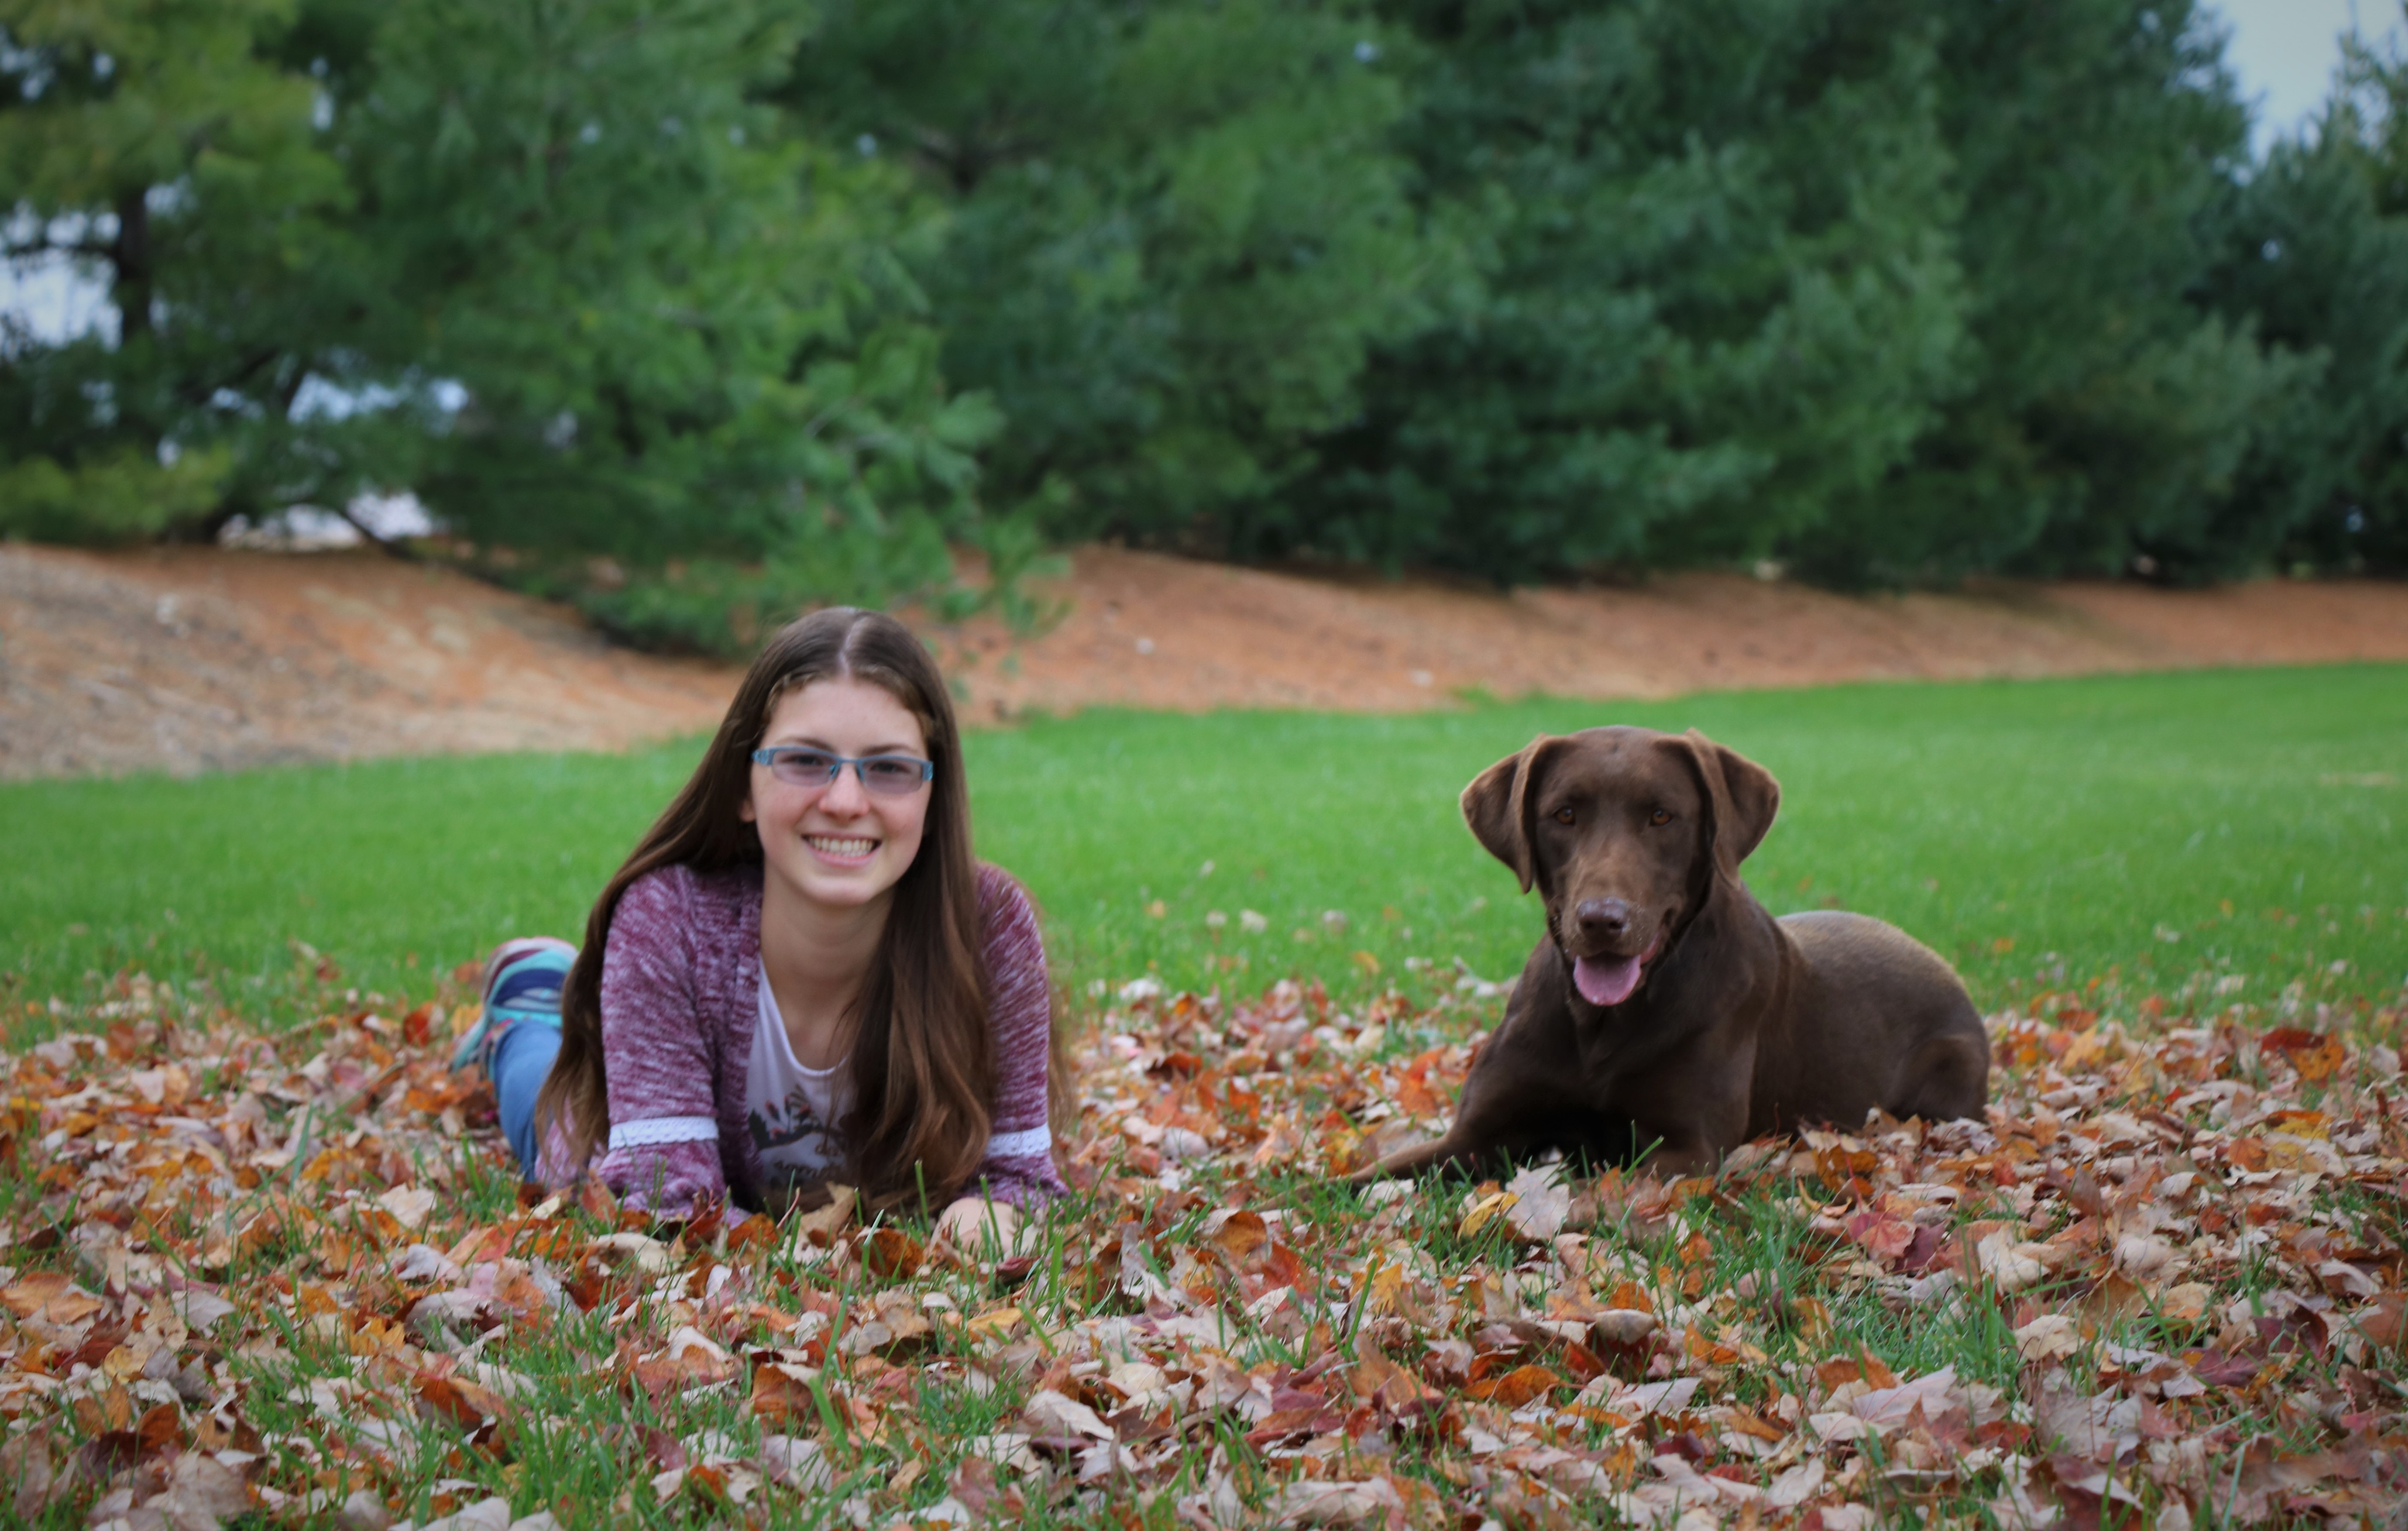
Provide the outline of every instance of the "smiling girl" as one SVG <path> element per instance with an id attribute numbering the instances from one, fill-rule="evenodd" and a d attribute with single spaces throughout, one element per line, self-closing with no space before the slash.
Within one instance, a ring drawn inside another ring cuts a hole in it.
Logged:
<path id="1" fill-rule="evenodd" d="M 973 860 L 959 737 L 947 690 L 928 652 L 898 622 L 876 612 L 838 608 L 811 614 L 778 633 L 753 663 L 697 770 L 604 889 L 588 920 L 585 945 L 520 940 L 498 949 L 488 967 L 485 1020 L 462 1047 L 493 1073 L 506 1133 L 532 1175 L 560 1184 L 585 1166 L 625 1202 L 674 1214 L 723 1193 L 744 1209 L 776 1211 L 820 1181 L 856 1184 L 873 1206 L 942 1205 L 938 1232 L 968 1246 L 989 1230 L 1009 1245 L 1019 1211 L 1060 1193 L 1047 1117 L 1052 1036 L 1046 964 L 1028 895 L 1008 874 Z"/>

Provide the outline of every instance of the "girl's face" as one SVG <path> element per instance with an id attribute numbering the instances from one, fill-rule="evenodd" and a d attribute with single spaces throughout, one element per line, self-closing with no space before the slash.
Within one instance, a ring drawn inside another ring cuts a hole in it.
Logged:
<path id="1" fill-rule="evenodd" d="M 898 796 L 871 793 L 853 766 L 844 766 L 832 782 L 806 785 L 781 779 L 769 766 L 754 762 L 742 817 L 757 827 L 769 876 L 781 880 L 807 903 L 827 908 L 858 908 L 883 897 L 913 862 L 921 844 L 932 790 L 927 781 Z M 926 737 L 917 718 L 886 690 L 850 677 L 820 680 L 781 697 L 760 747 L 800 746 L 851 759 L 882 754 L 927 758 Z"/>

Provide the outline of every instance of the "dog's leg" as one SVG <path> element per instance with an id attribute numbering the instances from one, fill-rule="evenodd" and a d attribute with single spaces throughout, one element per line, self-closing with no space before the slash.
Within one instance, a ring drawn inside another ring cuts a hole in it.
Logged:
<path id="1" fill-rule="evenodd" d="M 1435 1169 L 1455 1173 L 1485 1165 L 1499 1165 L 1558 1140 L 1566 1111 L 1575 1105 L 1520 1068 L 1509 1066 L 1503 1053 L 1484 1053 L 1466 1087 L 1454 1120 L 1440 1138 L 1398 1150 L 1348 1179 L 1357 1188 L 1385 1178 L 1415 1176 Z"/>
<path id="2" fill-rule="evenodd" d="M 1639 1171 L 1669 1181 L 1698 1175 L 1713 1175 L 1720 1166 L 1721 1153 L 1712 1143 L 1700 1138 L 1684 1138 L 1678 1140 L 1669 1138 L 1659 1143 L 1641 1159 L 1636 1166 Z"/>
<path id="3" fill-rule="evenodd" d="M 1985 1100 L 1988 1066 L 1986 1037 L 1958 1033 L 1928 1037 L 1914 1049 L 1902 1072 L 1903 1085 L 1898 1104 L 1889 1108 L 1892 1115 L 1902 1119 L 1915 1115 L 1931 1122 L 1980 1117 Z"/>
<path id="4" fill-rule="evenodd" d="M 1540 942 L 1527 962 L 1499 1028 L 1476 1055 L 1450 1125 L 1437 1140 L 1398 1151 L 1348 1178 L 1357 1187 L 1386 1178 L 1500 1163 L 1562 1141 L 1566 1125 L 1592 1109 L 1565 1004 L 1568 988 L 1561 959 L 1551 939 Z"/>
<path id="5" fill-rule="evenodd" d="M 1347 1183 L 1358 1189 L 1385 1178 L 1414 1178 L 1431 1169 L 1452 1169 L 1461 1163 L 1481 1157 L 1480 1151 L 1469 1145 L 1458 1144 L 1453 1130 L 1433 1140 L 1395 1151 L 1373 1165 L 1352 1174 Z"/>

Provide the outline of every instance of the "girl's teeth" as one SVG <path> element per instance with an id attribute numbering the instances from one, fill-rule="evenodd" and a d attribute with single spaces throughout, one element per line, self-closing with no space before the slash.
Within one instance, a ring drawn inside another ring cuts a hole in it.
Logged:
<path id="1" fill-rule="evenodd" d="M 827 853 L 841 856 L 855 856 L 867 854 L 873 848 L 872 842 L 867 840 L 814 838 L 809 843 Z"/>

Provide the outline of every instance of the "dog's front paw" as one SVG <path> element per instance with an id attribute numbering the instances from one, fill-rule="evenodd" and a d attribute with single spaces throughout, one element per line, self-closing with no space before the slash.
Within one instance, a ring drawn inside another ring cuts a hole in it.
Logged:
<path id="1" fill-rule="evenodd" d="M 1720 1166 L 1721 1153 L 1710 1145 L 1697 1143 L 1680 1144 L 1665 1141 L 1645 1155 L 1634 1167 L 1641 1174 L 1652 1176 L 1667 1182 L 1697 1176 L 1713 1176 Z"/>
<path id="2" fill-rule="evenodd" d="M 1393 1162 L 1398 1155 L 1390 1154 L 1347 1175 L 1343 1182 L 1349 1189 L 1358 1192 L 1393 1180 L 1397 1173 Z"/>

